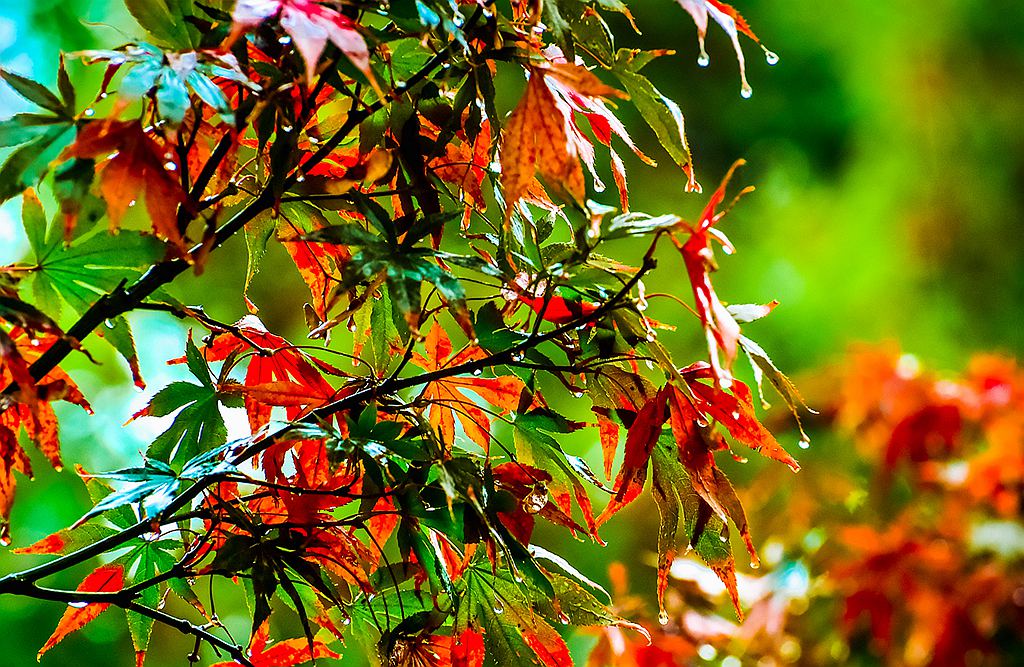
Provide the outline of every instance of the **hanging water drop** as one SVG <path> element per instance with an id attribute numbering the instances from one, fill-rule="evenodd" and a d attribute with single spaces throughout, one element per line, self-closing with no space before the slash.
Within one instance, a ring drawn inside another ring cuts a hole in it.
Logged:
<path id="1" fill-rule="evenodd" d="M 760 568 L 760 562 L 757 560 L 752 559 L 749 563 L 750 568 L 756 570 Z"/>
<path id="2" fill-rule="evenodd" d="M 798 443 L 799 448 L 805 450 L 809 448 L 810 446 L 810 441 L 806 438 L 801 438 Z"/>
<path id="3" fill-rule="evenodd" d="M 349 323 L 348 323 L 347 327 L 349 331 L 354 333 L 357 329 L 357 325 L 354 319 L 350 319 Z"/>
<path id="4" fill-rule="evenodd" d="M 115 325 L 113 321 L 109 319 L 105 319 L 107 320 L 104 320 L 104 326 L 109 329 L 113 329 Z"/>
<path id="5" fill-rule="evenodd" d="M 301 174 L 296 177 L 296 182 L 299 183 L 305 182 L 306 179 L 304 175 Z"/>
<path id="6" fill-rule="evenodd" d="M 667 625 L 669 621 L 669 614 L 665 609 L 661 609 L 659 613 L 658 620 L 661 625 Z"/>
<path id="7" fill-rule="evenodd" d="M 288 133 L 292 132 L 293 128 L 291 125 L 282 125 L 280 129 L 281 129 L 282 132 Z"/>
<path id="8" fill-rule="evenodd" d="M 776 65 L 779 61 L 779 56 L 775 53 L 771 51 L 765 51 L 765 58 L 768 65 L 772 66 Z"/>
<path id="9" fill-rule="evenodd" d="M 95 115 L 95 111 L 93 108 L 89 107 L 84 110 L 83 114 L 87 117 L 91 117 Z"/>
<path id="10" fill-rule="evenodd" d="M 748 83 L 744 82 L 741 88 L 741 96 L 745 99 L 750 99 L 753 93 L 752 89 Z"/>
<path id="11" fill-rule="evenodd" d="M 561 624 L 566 625 L 570 624 L 570 617 L 564 612 L 559 612 L 558 617 Z"/>
<path id="12" fill-rule="evenodd" d="M 478 377 L 482 375 L 483 371 L 481 368 L 476 368 L 472 370 L 472 375 Z"/>
<path id="13" fill-rule="evenodd" d="M 702 51 L 697 59 L 697 64 L 701 67 L 708 67 L 710 63 L 710 58 L 707 53 Z"/>
<path id="14" fill-rule="evenodd" d="M 504 610 L 505 610 L 503 605 L 499 599 L 494 599 L 493 610 L 495 614 L 503 614 Z"/>
<path id="15" fill-rule="evenodd" d="M 279 44 L 283 45 L 287 45 L 291 43 L 292 42 L 292 38 L 290 36 L 286 35 L 281 37 L 278 40 Z"/>
<path id="16" fill-rule="evenodd" d="M 129 201 L 128 206 L 130 208 L 134 207 L 136 205 L 137 201 L 138 200 L 133 199 Z"/>
<path id="17" fill-rule="evenodd" d="M 576 389 L 578 390 L 573 390 L 572 393 L 573 397 L 578 399 L 583 397 L 586 394 L 581 390 Z"/>
<path id="18" fill-rule="evenodd" d="M 171 171 L 172 172 L 177 170 L 178 168 L 177 164 L 173 161 L 169 161 L 165 162 L 164 167 L 167 171 Z"/>
<path id="19" fill-rule="evenodd" d="M 105 99 L 108 97 L 108 93 L 106 92 L 101 92 L 99 95 L 99 99 Z"/>

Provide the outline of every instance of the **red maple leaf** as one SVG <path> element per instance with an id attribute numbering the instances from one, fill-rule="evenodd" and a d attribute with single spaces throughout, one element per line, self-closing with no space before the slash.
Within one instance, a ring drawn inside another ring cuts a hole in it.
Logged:
<path id="1" fill-rule="evenodd" d="M 245 30 L 253 27 L 272 17 L 278 16 L 281 25 L 291 38 L 306 64 L 306 79 L 310 82 L 315 75 L 319 59 L 329 41 L 342 51 L 349 60 L 373 82 L 375 82 L 369 63 L 369 52 L 366 42 L 353 20 L 335 10 L 310 0 L 238 0 L 233 11 L 234 26 L 229 41 L 233 41 Z"/>
<path id="2" fill-rule="evenodd" d="M 490 418 L 487 412 L 465 395 L 464 391 L 472 391 L 502 413 L 516 409 L 526 385 L 516 376 L 503 376 L 494 378 L 454 376 L 431 382 L 426 385 L 421 396 L 423 401 L 430 403 L 429 414 L 430 423 L 437 432 L 445 448 L 449 452 L 455 437 L 455 420 L 457 416 L 467 436 L 487 451 L 490 443 Z M 416 353 L 412 356 L 412 362 L 424 370 L 431 372 L 453 367 L 483 356 L 483 351 L 473 345 L 452 356 L 452 344 L 444 329 L 435 323 L 428 333 L 424 344 L 426 356 Z"/>
<path id="3" fill-rule="evenodd" d="M 741 160 L 734 163 L 704 209 L 697 225 L 689 228 L 690 236 L 684 243 L 674 233 L 670 236 L 682 255 L 694 294 L 696 310 L 704 327 L 714 374 L 717 383 L 727 388 L 732 381 L 731 366 L 737 355 L 740 332 L 740 326 L 719 299 L 710 280 L 710 272 L 716 269 L 711 242 L 712 237 L 722 244 L 727 253 L 733 253 L 733 247 L 727 238 L 713 226 L 728 212 L 716 210 L 724 200 L 726 187 L 736 168 L 745 162 Z M 739 196 L 751 190 L 747 187 Z M 720 352 L 724 357 L 724 364 L 720 357 Z"/>
<path id="4" fill-rule="evenodd" d="M 94 602 L 80 606 L 69 605 L 65 611 L 53 633 L 38 652 L 37 659 L 48 651 L 70 634 L 80 629 L 93 620 L 109 607 L 109 603 Z M 75 590 L 82 592 L 117 592 L 123 588 L 124 578 L 124 567 L 119 564 L 111 564 L 99 567 L 87 576 Z"/>
<path id="5" fill-rule="evenodd" d="M 139 121 L 124 121 L 113 119 L 89 122 L 81 128 L 75 142 L 64 151 L 61 159 L 78 158 L 97 159 L 101 162 L 99 184 L 100 190 L 107 205 L 111 229 L 116 230 L 128 208 L 144 195 L 147 210 L 155 233 L 173 244 L 184 254 L 189 248 L 177 223 L 177 206 L 186 200 L 177 176 L 178 166 L 174 152 L 161 145 L 144 131 Z"/>
<path id="6" fill-rule="evenodd" d="M 340 655 L 332 650 L 322 641 L 316 640 L 312 641 L 312 651 L 306 638 L 293 639 L 277 642 L 268 646 L 269 638 L 269 621 L 265 621 L 252 637 L 248 652 L 248 658 L 254 667 L 291 667 L 322 658 L 340 659 Z M 232 661 L 217 663 L 211 667 L 238 667 L 239 663 Z"/>
<path id="7" fill-rule="evenodd" d="M 69 376 L 59 368 L 55 368 L 37 382 L 33 382 L 28 367 L 58 340 L 58 336 L 48 332 L 32 335 L 21 327 L 14 327 L 9 334 L 0 329 L 0 395 L 12 383 L 19 389 L 7 399 L 9 405 L 0 402 L 0 543 L 10 543 L 8 521 L 16 490 L 15 470 L 31 478 L 32 472 L 30 460 L 18 441 L 18 433 L 22 428 L 55 469 L 62 470 L 57 417 L 50 402 L 62 400 L 79 405 L 91 414 L 91 407 Z"/>

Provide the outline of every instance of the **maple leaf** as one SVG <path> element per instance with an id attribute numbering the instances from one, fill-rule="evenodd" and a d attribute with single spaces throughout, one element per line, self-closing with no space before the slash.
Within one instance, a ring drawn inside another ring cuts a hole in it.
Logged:
<path id="1" fill-rule="evenodd" d="M 620 92 L 592 81 L 597 78 L 582 66 L 582 60 L 578 57 L 572 67 L 557 46 L 549 46 L 543 53 L 552 65 L 547 85 L 573 110 L 570 128 L 583 160 L 594 179 L 596 189 L 603 189 L 594 164 L 594 152 L 589 140 L 583 133 L 577 118 L 577 114 L 587 120 L 595 139 L 603 145 L 609 148 L 612 172 L 619 192 L 622 211 L 629 210 L 625 166 L 611 144 L 613 135 L 619 137 L 642 161 L 651 166 L 657 166 L 656 162 L 643 153 L 632 140 L 623 124 L 611 111 L 601 95 L 626 97 Z"/>
<path id="2" fill-rule="evenodd" d="M 713 226 L 725 215 L 726 211 L 717 211 L 718 206 L 724 201 L 726 187 L 734 171 L 745 162 L 740 160 L 733 164 L 705 207 L 696 226 L 690 228 L 690 237 L 683 243 L 673 232 L 670 237 L 682 255 L 694 294 L 696 309 L 704 329 L 716 382 L 727 389 L 732 382 L 731 367 L 739 350 L 740 327 L 736 320 L 716 294 L 710 278 L 710 272 L 716 269 L 711 242 L 712 237 L 723 245 L 727 253 L 733 253 L 731 242 Z M 753 189 L 747 187 L 739 196 Z"/>
<path id="3" fill-rule="evenodd" d="M 18 441 L 18 434 L 22 428 L 55 469 L 62 470 L 57 417 L 50 402 L 62 400 L 79 405 L 91 414 L 91 407 L 69 376 L 59 368 L 55 368 L 37 382 L 33 382 L 28 367 L 60 338 L 56 334 L 50 333 L 30 335 L 23 327 L 15 327 L 8 333 L 0 328 L 0 392 L 15 383 L 19 389 L 10 397 L 0 397 L 0 543 L 10 544 L 9 517 L 16 490 L 15 471 L 32 478 L 32 470 L 30 460 Z"/>
<path id="4" fill-rule="evenodd" d="M 460 141 L 446 143 L 443 156 L 435 157 L 427 166 L 440 179 L 457 187 L 463 200 L 469 206 L 482 211 L 486 209 L 486 203 L 481 186 L 490 166 L 491 132 L 489 121 L 484 121 L 474 139 L 470 142 L 463 132 L 458 133 Z M 423 126 L 425 135 L 436 140 L 440 131 L 424 122 Z"/>
<path id="5" fill-rule="evenodd" d="M 269 332 L 256 315 L 247 315 L 233 325 L 244 339 L 230 332 L 217 335 L 210 344 L 198 349 L 207 362 L 223 361 L 231 356 L 251 351 L 256 352 L 249 359 L 243 388 L 233 388 L 242 394 L 252 432 L 256 433 L 269 422 L 273 405 L 287 401 L 286 412 L 290 420 L 302 413 L 301 402 L 296 398 L 288 399 L 283 396 L 293 390 L 295 395 L 325 402 L 338 393 L 323 377 L 322 372 L 343 376 L 343 372 L 324 362 L 309 356 L 283 338 Z M 180 357 L 167 362 L 173 364 L 186 362 L 186 357 Z M 284 385 L 274 383 L 290 383 Z"/>
<path id="6" fill-rule="evenodd" d="M 778 61 L 778 56 L 766 48 L 754 33 L 745 19 L 730 5 L 718 0 L 677 0 L 681 7 L 691 15 L 697 28 L 700 53 L 697 63 L 704 68 L 711 62 L 705 48 L 705 43 L 709 14 L 729 37 L 735 50 L 741 77 L 741 95 L 747 99 L 751 96 L 752 90 L 746 78 L 744 54 L 739 42 L 739 33 L 745 34 L 764 50 L 767 63 L 774 66 Z"/>
<path id="7" fill-rule="evenodd" d="M 539 173 L 549 185 L 559 189 L 576 201 L 583 202 L 586 188 L 580 161 L 589 149 L 592 158 L 592 146 L 573 124 L 572 111 L 565 99 L 555 94 L 551 85 L 557 85 L 559 90 L 575 94 L 582 103 L 622 94 L 603 83 L 584 67 L 567 63 L 553 63 L 546 67 L 530 67 L 527 87 L 520 101 L 507 120 L 502 136 L 500 156 L 501 178 L 506 204 L 506 224 L 518 202 L 531 190 L 535 173 Z M 554 84 L 547 81 L 550 76 Z"/>
<path id="8" fill-rule="evenodd" d="M 37 659 L 56 645 L 68 635 L 80 629 L 96 618 L 110 606 L 110 603 L 88 603 L 83 606 L 69 606 L 65 611 L 53 633 L 38 652 Z M 116 592 L 122 589 L 124 581 L 124 567 L 118 563 L 99 567 L 87 576 L 75 590 L 82 592 Z"/>
<path id="9" fill-rule="evenodd" d="M 450 453 L 455 437 L 455 420 L 457 416 L 467 436 L 487 451 L 490 443 L 490 418 L 487 412 L 465 395 L 464 391 L 472 391 L 501 412 L 517 409 L 525 384 L 516 376 L 503 376 L 492 378 L 455 376 L 427 383 L 420 398 L 430 404 L 429 420 L 445 447 L 446 455 Z M 412 362 L 426 371 L 430 372 L 452 367 L 483 356 L 483 351 L 475 346 L 468 347 L 453 356 L 452 344 L 443 327 L 433 323 L 424 341 L 426 356 L 416 353 L 412 357 Z"/>
<path id="10" fill-rule="evenodd" d="M 278 238 L 289 254 L 304 281 L 310 289 L 313 310 L 321 322 L 326 319 L 334 286 L 342 283 L 342 272 L 351 258 L 351 253 L 347 246 L 339 244 L 322 243 L 306 240 L 294 240 L 300 231 L 293 223 L 289 223 L 292 234 L 284 235 L 279 233 Z M 304 231 L 313 231 L 327 226 L 325 221 L 317 220 L 323 217 L 310 215 L 311 222 Z"/>
<path id="11" fill-rule="evenodd" d="M 340 655 L 332 650 L 323 642 L 319 640 L 312 641 L 312 648 L 306 639 L 293 639 L 277 642 L 268 646 L 269 640 L 269 621 L 265 621 L 254 634 L 250 643 L 247 657 L 254 667 L 291 667 L 324 658 L 339 659 Z M 212 667 L 239 667 L 239 663 L 232 661 L 215 663 Z"/>
<path id="12" fill-rule="evenodd" d="M 174 245 L 184 256 L 187 252 L 188 244 L 177 224 L 177 207 L 186 200 L 177 176 L 178 165 L 173 151 L 162 147 L 144 131 L 139 121 L 122 121 L 114 119 L 89 122 L 81 128 L 74 143 L 65 150 L 60 159 L 81 158 L 97 159 L 100 163 L 99 187 L 107 206 L 111 230 L 117 230 L 125 213 L 143 195 L 154 232 Z"/>
<path id="13" fill-rule="evenodd" d="M 322 5 L 312 0 L 237 0 L 232 16 L 234 23 L 229 41 L 234 41 L 243 31 L 258 25 L 267 19 L 277 16 L 281 26 L 291 38 L 306 64 L 306 82 L 313 80 L 320 57 L 329 41 L 342 51 L 352 64 L 367 76 L 371 83 L 376 85 L 369 61 L 369 50 L 365 40 L 353 20 L 331 8 Z"/>

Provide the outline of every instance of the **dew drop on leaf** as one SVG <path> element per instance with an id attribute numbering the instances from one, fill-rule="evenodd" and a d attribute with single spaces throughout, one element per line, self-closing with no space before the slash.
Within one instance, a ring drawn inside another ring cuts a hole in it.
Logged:
<path id="1" fill-rule="evenodd" d="M 69 601 L 68 606 L 73 608 L 80 609 L 86 607 L 90 603 L 83 601 L 75 601 L 70 603 Z"/>
<path id="2" fill-rule="evenodd" d="M 94 109 L 90 107 L 91 108 L 86 108 L 83 113 L 86 117 L 91 117 L 95 115 L 95 111 Z"/>

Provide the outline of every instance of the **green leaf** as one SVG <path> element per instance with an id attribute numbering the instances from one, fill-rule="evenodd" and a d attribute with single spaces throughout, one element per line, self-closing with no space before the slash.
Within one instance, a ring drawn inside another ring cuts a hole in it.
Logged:
<path id="1" fill-rule="evenodd" d="M 560 635 L 535 608 L 551 608 L 548 600 L 524 581 L 520 582 L 505 569 L 492 574 L 489 566 L 476 565 L 469 567 L 459 582 L 457 607 L 454 622 L 454 629 L 460 632 L 468 627 L 482 632 L 489 663 L 511 667 L 538 665 L 571 664 L 568 649 Z"/>
<path id="2" fill-rule="evenodd" d="M 70 114 L 62 101 L 44 86 L 32 80 L 0 67 L 0 77 L 23 98 L 62 117 L 69 118 Z"/>
<path id="3" fill-rule="evenodd" d="M 664 148 L 680 167 L 687 168 L 691 163 L 691 154 L 685 134 L 685 126 L 682 112 L 676 103 L 662 94 L 647 78 L 639 73 L 639 69 L 653 58 L 649 53 L 639 53 L 625 49 L 621 49 L 617 52 L 612 71 L 623 85 L 643 119 L 655 133 Z"/>
<path id="4" fill-rule="evenodd" d="M 152 58 L 144 61 L 132 68 L 124 77 L 118 87 L 118 95 L 128 101 L 134 101 L 140 99 L 152 90 L 164 69 L 161 60 L 157 58 Z"/>
<path id="5" fill-rule="evenodd" d="M 72 126 L 68 123 L 61 123 L 50 126 L 38 136 L 11 153 L 0 168 L 0 203 L 19 194 L 25 189 L 35 184 L 46 171 L 51 161 L 55 159 L 66 144 L 70 142 Z"/>
<path id="6" fill-rule="evenodd" d="M 156 92 L 157 106 L 160 116 L 176 127 L 181 124 L 190 106 L 189 94 L 185 82 L 177 72 L 170 68 L 164 67 Z"/>
<path id="7" fill-rule="evenodd" d="M 191 385 L 196 388 L 194 393 L 187 397 L 179 390 L 174 390 L 185 402 L 170 427 L 156 438 L 147 450 L 147 455 L 159 461 L 170 462 L 186 461 L 201 453 L 214 449 L 227 441 L 227 430 L 219 408 L 218 394 L 212 386 Z M 169 402 L 160 407 L 170 406 Z"/>
<path id="8" fill-rule="evenodd" d="M 40 201 L 34 192 L 25 192 L 22 203 L 22 221 L 30 248 L 37 258 L 41 255 L 45 248 L 45 242 L 47 227 L 45 212 Z"/>
<path id="9" fill-rule="evenodd" d="M 199 32 L 187 19 L 194 14 L 192 0 L 125 0 L 126 7 L 139 24 L 143 28 L 159 42 L 180 49 L 189 49 L 199 46 Z"/>
<path id="10" fill-rule="evenodd" d="M 21 113 L 4 120 L 0 121 L 0 148 L 16 146 L 27 142 L 39 136 L 47 131 L 48 127 L 54 125 L 55 117 L 33 114 Z"/>
<path id="11" fill-rule="evenodd" d="M 672 433 L 667 430 L 659 439 L 652 452 L 652 494 L 659 509 L 660 519 L 658 543 L 659 600 L 663 594 L 664 579 L 677 552 L 677 533 L 682 526 L 687 552 L 691 549 L 715 572 L 729 592 L 738 615 L 742 618 L 738 597 L 734 558 L 730 544 L 728 526 L 695 490 L 690 475 L 678 458 L 678 449 Z M 723 474 L 721 479 L 728 483 Z"/>
<path id="12" fill-rule="evenodd" d="M 59 225 L 52 222 L 46 244 L 34 250 L 39 269 L 33 273 L 33 289 L 35 294 L 50 302 L 57 293 L 76 315 L 80 315 L 90 308 L 97 299 L 110 292 L 123 281 L 135 281 L 144 270 L 164 256 L 164 245 L 154 237 L 126 231 L 115 236 L 101 233 L 66 248 L 62 247 Z M 143 384 L 138 372 L 135 344 L 129 324 L 123 315 L 109 321 L 96 331 L 128 361 L 137 384 Z"/>
<path id="13" fill-rule="evenodd" d="M 65 55 L 61 53 L 59 61 L 59 65 L 57 77 L 57 84 L 60 95 L 63 100 L 65 109 L 73 116 L 76 106 L 76 91 L 66 68 Z"/>

